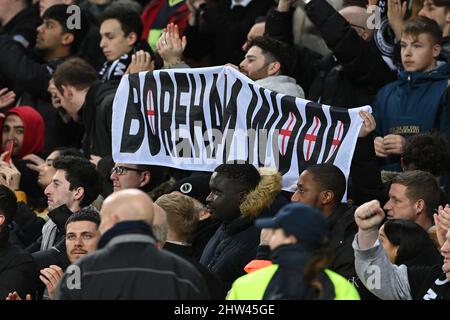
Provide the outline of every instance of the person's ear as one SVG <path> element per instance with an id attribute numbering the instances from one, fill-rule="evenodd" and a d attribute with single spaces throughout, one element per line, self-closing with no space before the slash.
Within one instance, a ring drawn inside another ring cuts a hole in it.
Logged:
<path id="1" fill-rule="evenodd" d="M 85 191 L 83 187 L 79 187 L 75 189 L 73 195 L 74 195 L 74 199 L 77 201 L 81 202 L 81 201 L 84 196 Z"/>
<path id="2" fill-rule="evenodd" d="M 419 199 L 416 203 L 416 213 L 419 214 L 425 211 L 426 209 L 425 201 L 423 199 Z"/>
<path id="3" fill-rule="evenodd" d="M 74 35 L 72 33 L 66 32 L 65 32 L 62 37 L 61 44 L 65 46 L 69 46 L 72 45 L 75 39 Z"/>
<path id="4" fill-rule="evenodd" d="M 67 85 L 62 85 L 61 88 L 62 88 L 62 92 L 58 91 L 64 98 L 69 99 L 69 100 L 73 98 L 74 93 L 71 86 Z"/>
<path id="5" fill-rule="evenodd" d="M 286 240 L 286 244 L 294 244 L 298 243 L 298 239 L 293 235 L 289 235 Z"/>
<path id="6" fill-rule="evenodd" d="M 112 223 L 111 225 L 113 226 L 118 223 L 120 222 L 120 220 L 119 216 L 115 215 L 117 214 L 112 213 L 110 219 Z"/>
<path id="7" fill-rule="evenodd" d="M 139 187 L 142 187 L 149 183 L 151 180 L 151 173 L 148 171 L 144 171 L 143 173 L 142 171 L 141 177 L 141 181 L 139 185 Z"/>
<path id="8" fill-rule="evenodd" d="M 134 32 L 130 32 L 127 36 L 126 39 L 127 37 L 127 42 L 130 47 L 134 45 L 138 39 L 137 36 L 138 35 Z"/>
<path id="9" fill-rule="evenodd" d="M 395 264 L 397 261 L 398 253 L 399 249 L 399 245 L 395 246 L 393 246 L 393 260 Z"/>
<path id="10" fill-rule="evenodd" d="M 440 44 L 437 44 L 433 45 L 432 53 L 433 51 L 433 56 L 435 59 L 440 55 L 441 51 L 441 46 Z"/>
<path id="11" fill-rule="evenodd" d="M 322 191 L 320 195 L 321 199 L 322 206 L 323 205 L 327 205 L 333 202 L 334 200 L 334 193 L 330 190 L 324 190 L 326 191 Z"/>
<path id="12" fill-rule="evenodd" d="M 272 76 L 276 75 L 280 73 L 281 66 L 280 62 L 276 61 L 272 62 L 268 65 L 268 71 L 267 69 L 268 76 Z"/>

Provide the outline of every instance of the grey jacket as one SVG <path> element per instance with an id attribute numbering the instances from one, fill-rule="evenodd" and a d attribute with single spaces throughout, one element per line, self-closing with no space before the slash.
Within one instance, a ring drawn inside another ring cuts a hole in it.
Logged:
<path id="1" fill-rule="evenodd" d="M 356 235 L 352 245 L 355 252 L 355 268 L 358 276 L 369 291 L 381 299 L 386 300 L 412 300 L 411 291 L 408 276 L 407 267 L 403 265 L 398 266 L 391 263 L 378 240 L 375 243 L 373 247 L 366 250 L 359 249 Z"/>
<path id="2" fill-rule="evenodd" d="M 305 97 L 303 89 L 297 84 L 295 79 L 291 77 L 282 75 L 276 76 L 271 76 L 255 81 L 255 83 L 269 90 L 274 91 L 278 93 L 289 95 L 304 99 Z"/>

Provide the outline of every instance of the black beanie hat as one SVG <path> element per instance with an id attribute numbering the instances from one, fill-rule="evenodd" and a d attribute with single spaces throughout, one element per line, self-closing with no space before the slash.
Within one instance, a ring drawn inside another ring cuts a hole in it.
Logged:
<path id="1" fill-rule="evenodd" d="M 209 184 L 210 178 L 212 174 L 210 173 L 195 173 L 190 176 L 182 179 L 176 182 L 171 191 L 177 191 L 185 195 L 193 198 L 206 205 L 206 199 L 210 192 Z"/>

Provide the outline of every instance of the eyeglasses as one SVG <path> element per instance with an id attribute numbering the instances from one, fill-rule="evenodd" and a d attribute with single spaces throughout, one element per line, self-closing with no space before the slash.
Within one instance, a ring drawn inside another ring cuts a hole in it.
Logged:
<path id="1" fill-rule="evenodd" d="M 143 172 L 143 170 L 132 168 L 127 167 L 123 166 L 116 166 L 111 169 L 111 174 L 123 175 L 127 173 L 128 171 Z"/>

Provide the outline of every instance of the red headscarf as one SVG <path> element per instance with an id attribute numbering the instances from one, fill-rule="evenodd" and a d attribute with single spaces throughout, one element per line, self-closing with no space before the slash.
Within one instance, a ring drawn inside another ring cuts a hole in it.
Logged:
<path id="1" fill-rule="evenodd" d="M 0 129 L 2 133 L 4 120 L 8 115 L 13 114 L 17 115 L 22 121 L 24 126 L 24 134 L 22 146 L 18 154 L 18 158 L 21 158 L 31 153 L 40 153 L 44 151 L 44 144 L 45 126 L 44 121 L 40 113 L 33 108 L 29 106 L 20 106 L 12 108 L 5 113 L 5 118 L 1 120 Z M 2 137 L 0 134 L 0 148 L 2 153 L 4 151 L 2 145 Z"/>

